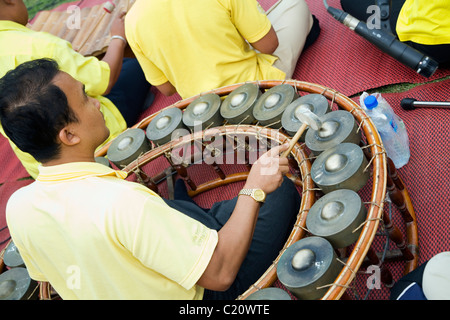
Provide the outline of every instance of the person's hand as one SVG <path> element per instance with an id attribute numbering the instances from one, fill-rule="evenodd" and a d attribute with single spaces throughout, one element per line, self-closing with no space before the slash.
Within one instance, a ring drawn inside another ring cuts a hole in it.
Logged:
<path id="1" fill-rule="evenodd" d="M 126 12 L 121 12 L 113 21 L 111 25 L 110 32 L 112 36 L 117 35 L 122 37 L 126 39 L 124 22 L 124 18 L 126 14 Z"/>
<path id="2" fill-rule="evenodd" d="M 280 153 L 288 149 L 288 143 L 275 147 L 265 153 L 253 164 L 249 174 L 244 188 L 260 188 L 267 194 L 268 194 L 276 190 L 283 183 L 283 177 L 289 170 L 288 158 L 284 157 L 280 157 Z"/>

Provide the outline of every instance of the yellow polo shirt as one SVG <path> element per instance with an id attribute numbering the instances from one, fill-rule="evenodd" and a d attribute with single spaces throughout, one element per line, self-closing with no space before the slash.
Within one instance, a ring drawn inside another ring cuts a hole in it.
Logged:
<path id="1" fill-rule="evenodd" d="M 284 79 L 286 74 L 272 65 L 277 58 L 271 55 L 259 53 L 251 49 L 246 40 L 251 43 L 258 41 L 268 33 L 271 27 L 271 23 L 256 0 L 172 0 L 158 1 L 138 0 L 127 14 L 125 24 L 127 39 L 142 67 L 148 81 L 153 85 L 157 86 L 169 81 L 175 87 L 182 98 L 187 98 L 209 90 L 232 84 L 257 80 Z"/>
<path id="2" fill-rule="evenodd" d="M 64 40 L 45 32 L 37 32 L 17 23 L 10 21 L 0 20 L 0 78 L 4 76 L 8 71 L 27 61 L 42 58 L 50 58 L 57 61 L 61 70 L 66 72 L 79 81 L 85 84 L 87 94 L 99 100 L 101 104 L 101 110 L 105 118 L 106 125 L 110 130 L 110 136 L 104 144 L 123 132 L 127 127 L 125 120 L 114 104 L 108 99 L 101 96 L 108 86 L 110 74 L 110 70 L 108 64 L 93 57 L 85 57 L 73 50 L 71 44 Z M 8 139 L 13 150 L 30 175 L 35 179 L 38 174 L 38 166 L 39 164 L 30 154 L 20 151 L 15 144 Z M 0 124 L 0 131 L 6 138 L 6 136 Z"/>
<path id="3" fill-rule="evenodd" d="M 427 45 L 450 44 L 450 0 L 427 0 L 429 1 L 406 0 L 400 12 L 397 22 L 396 29 L 398 36 L 401 41 L 411 41 L 422 44 Z"/>
<path id="4" fill-rule="evenodd" d="M 12 238 L 20 253 L 32 278 L 39 281 L 49 281 L 63 299 L 202 299 L 204 290 L 196 284 L 208 265 L 218 240 L 217 232 L 206 227 L 195 220 L 171 208 L 156 194 L 140 184 L 124 180 L 125 172 L 113 170 L 101 164 L 88 162 L 39 167 L 40 173 L 36 181 L 14 193 L 8 201 L 6 215 Z"/>

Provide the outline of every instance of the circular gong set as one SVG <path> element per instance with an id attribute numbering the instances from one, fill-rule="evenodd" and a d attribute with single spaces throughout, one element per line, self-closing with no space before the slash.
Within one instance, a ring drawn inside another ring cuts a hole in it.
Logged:
<path id="1" fill-rule="evenodd" d="M 145 129 L 147 139 L 155 146 L 160 146 L 195 131 L 199 131 L 224 125 L 254 125 L 282 130 L 290 135 L 295 134 L 302 124 L 302 110 L 307 110 L 320 117 L 330 111 L 328 100 L 322 94 L 308 94 L 300 97 L 295 87 L 288 84 L 281 84 L 273 87 L 263 92 L 256 83 L 246 83 L 236 88 L 224 98 L 215 93 L 208 93 L 200 96 L 190 102 L 184 109 L 171 107 L 163 109 L 154 116 Z M 142 132 L 137 127 L 126 131 L 117 137 L 109 147 L 107 151 L 107 158 L 119 168 L 124 167 L 139 155 L 147 152 L 150 144 L 144 141 Z M 334 123 L 339 123 L 340 119 L 337 119 Z M 304 133 L 300 141 L 304 141 Z M 346 126 L 343 120 L 342 128 Z"/>
<path id="2" fill-rule="evenodd" d="M 38 289 L 38 283 L 31 279 L 18 250 L 11 240 L 3 252 L 3 262 L 7 269 L 6 271 L 0 274 L 0 300 L 34 300 L 38 299 L 39 290 Z"/>
<path id="3" fill-rule="evenodd" d="M 335 91 L 316 84 L 290 80 L 286 81 L 263 81 L 243 83 L 225 87 L 180 101 L 147 117 L 95 153 L 97 157 L 106 157 L 119 168 L 128 173 L 131 180 L 133 174 L 148 168 L 155 170 L 155 166 L 145 166 L 158 158 L 168 158 L 164 163 L 169 166 L 146 181 L 162 181 L 168 170 L 176 173 L 190 186 L 189 195 L 194 197 L 202 193 L 227 184 L 246 180 L 252 161 L 246 161 L 246 171 L 232 173 L 222 170 L 217 161 L 201 164 L 213 167 L 217 177 L 199 184 L 198 180 L 204 176 L 188 163 L 174 164 L 173 151 L 185 144 L 198 147 L 200 154 L 210 150 L 220 148 L 221 139 L 212 139 L 213 132 L 234 147 L 234 152 L 245 150 L 248 154 L 252 149 L 247 140 L 255 139 L 268 147 L 292 140 L 306 124 L 309 128 L 292 149 L 288 157 L 291 170 L 287 175 L 301 191 L 301 204 L 295 223 L 283 249 L 265 273 L 245 292 L 237 299 L 291 299 L 286 291 L 271 287 L 278 279 L 297 299 L 319 299 L 332 300 L 341 298 L 370 250 L 381 219 L 385 220 L 383 210 L 388 180 L 387 159 L 377 130 L 361 108 L 351 99 Z M 366 208 L 359 194 L 367 184 L 371 202 Z M 349 249 L 344 263 L 337 261 L 336 254 L 343 248 Z M 413 214 L 406 188 L 402 188 L 408 207 Z M 304 114 L 313 113 L 312 122 L 305 123 Z M 417 233 L 415 219 L 408 232 Z M 414 255 L 414 262 L 408 265 L 414 269 L 418 255 Z M 241 134 L 245 138 L 237 138 L 236 134 Z M 197 173 L 193 176 L 189 175 L 191 170 Z"/>

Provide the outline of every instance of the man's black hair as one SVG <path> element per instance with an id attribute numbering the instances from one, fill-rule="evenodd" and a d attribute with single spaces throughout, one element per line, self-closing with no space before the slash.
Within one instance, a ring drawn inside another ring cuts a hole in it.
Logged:
<path id="1" fill-rule="evenodd" d="M 58 158 L 60 151 L 60 146 L 58 135 L 60 130 L 70 123 L 78 121 L 76 115 L 69 106 L 65 93 L 53 83 L 53 79 L 60 71 L 57 63 L 50 59 L 37 59 L 22 64 L 7 73 L 0 81 L 0 120 L 6 134 L 19 149 L 30 154 L 38 161 L 43 162 Z"/>

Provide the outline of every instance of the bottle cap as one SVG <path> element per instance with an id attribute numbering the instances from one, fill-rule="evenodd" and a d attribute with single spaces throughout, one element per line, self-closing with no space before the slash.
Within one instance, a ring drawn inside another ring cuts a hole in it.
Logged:
<path id="1" fill-rule="evenodd" d="M 375 96 L 371 95 L 364 99 L 364 103 L 368 110 L 375 108 L 378 104 L 378 102 Z"/>

